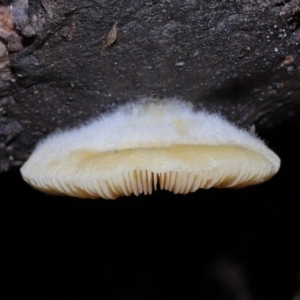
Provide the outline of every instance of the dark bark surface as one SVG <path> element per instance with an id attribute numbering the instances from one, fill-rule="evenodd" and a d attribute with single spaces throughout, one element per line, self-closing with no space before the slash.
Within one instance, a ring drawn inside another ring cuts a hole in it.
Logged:
<path id="1" fill-rule="evenodd" d="M 10 60 L 10 66 L 3 67 L 0 91 L 0 125 L 0 171 L 4 171 L 15 165 L 20 165 L 30 153 L 37 141 L 49 133 L 67 127 L 77 125 L 117 105 L 142 96 L 165 97 L 178 97 L 194 103 L 198 107 L 219 112 L 235 123 L 247 127 L 253 124 L 271 126 L 285 115 L 292 115 L 300 96 L 299 80 L 300 76 L 300 5 L 298 0 L 282 1 L 278 0 L 258 1 L 147 1 L 96 1 L 33 1 L 19 0 L 11 2 L 10 10 L 2 14 L 2 27 L 8 27 L 9 20 L 15 24 L 12 31 L 2 39 L 10 54 L 1 56 Z M 115 23 L 118 33 L 109 42 L 109 34 Z"/>
<path id="2" fill-rule="evenodd" d="M 81 0 L 57 1 L 35 0 L 0 1 L 0 168 L 1 198 L 8 223 L 3 241 L 5 257 L 9 263 L 10 280 L 15 283 L 17 292 L 39 299 L 189 299 L 268 300 L 296 299 L 300 284 L 299 237 L 299 150 L 295 145 L 300 129 L 300 0 L 210 0 L 188 0 L 184 1 L 166 0 Z M 220 190 L 200 191 L 184 196 L 162 192 L 149 196 L 120 198 L 115 201 L 93 201 L 62 197 L 51 197 L 35 191 L 22 180 L 18 168 L 26 159 L 38 141 L 51 132 L 80 124 L 123 103 L 143 97 L 177 97 L 194 103 L 196 107 L 219 112 L 238 125 L 248 128 L 253 124 L 257 125 L 259 133 L 282 159 L 282 169 L 272 180 L 264 184 L 240 190 Z"/>

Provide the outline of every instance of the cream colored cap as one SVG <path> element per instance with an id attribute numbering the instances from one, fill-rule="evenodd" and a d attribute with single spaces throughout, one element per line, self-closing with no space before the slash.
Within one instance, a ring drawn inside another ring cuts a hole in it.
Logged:
<path id="1" fill-rule="evenodd" d="M 30 185 L 39 190 L 50 194 L 65 195 L 83 198 L 95 198 L 114 199 L 120 196 L 135 194 L 150 194 L 159 187 L 176 193 L 184 194 L 195 191 L 200 188 L 221 187 L 242 187 L 259 183 L 268 180 L 277 172 L 280 166 L 280 159 L 260 140 L 249 133 L 236 127 L 217 115 L 193 111 L 188 104 L 173 100 L 169 100 L 162 103 L 145 102 L 127 105 L 118 109 L 113 113 L 105 115 L 87 125 L 51 136 L 41 143 L 21 169 L 22 176 Z"/>

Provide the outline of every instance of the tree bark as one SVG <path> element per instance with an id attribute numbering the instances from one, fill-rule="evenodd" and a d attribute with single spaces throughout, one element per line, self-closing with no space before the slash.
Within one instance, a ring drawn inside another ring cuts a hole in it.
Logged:
<path id="1" fill-rule="evenodd" d="M 80 124 L 123 103 L 143 97 L 176 97 L 194 103 L 196 107 L 219 113 L 239 125 L 247 128 L 253 124 L 271 127 L 286 116 L 296 118 L 300 102 L 300 1 L 260 0 L 213 1 L 135 0 L 73 0 L 67 1 L 17 0 L 13 1 L 2 1 L 0 12 L 0 77 L 0 172 L 22 164 L 31 152 L 37 142 L 51 132 Z"/>

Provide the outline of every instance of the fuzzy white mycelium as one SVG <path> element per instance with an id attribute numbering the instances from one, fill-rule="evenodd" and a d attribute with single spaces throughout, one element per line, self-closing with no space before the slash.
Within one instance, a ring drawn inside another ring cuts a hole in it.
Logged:
<path id="1" fill-rule="evenodd" d="M 149 98 L 136 103 L 131 103 L 118 108 L 114 112 L 105 114 L 85 125 L 65 131 L 53 134 L 39 143 L 32 155 L 21 169 L 22 177 L 32 186 L 47 193 L 67 195 L 84 198 L 97 198 L 114 199 L 123 195 L 151 194 L 153 189 L 160 188 L 183 194 L 194 191 L 200 188 L 221 187 L 241 187 L 262 182 L 272 177 L 278 170 L 280 166 L 280 159 L 258 138 L 246 131 L 236 127 L 217 114 L 211 114 L 204 111 L 194 111 L 191 104 L 174 99 L 168 99 L 159 101 Z"/>

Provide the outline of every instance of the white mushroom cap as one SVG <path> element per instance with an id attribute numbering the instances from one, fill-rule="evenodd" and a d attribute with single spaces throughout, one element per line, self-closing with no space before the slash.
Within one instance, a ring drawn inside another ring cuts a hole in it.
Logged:
<path id="1" fill-rule="evenodd" d="M 21 170 L 24 180 L 37 189 L 47 193 L 67 195 L 84 198 L 97 198 L 114 199 L 123 195 L 151 194 L 153 189 L 160 188 L 183 194 L 194 191 L 200 188 L 221 187 L 240 187 L 256 184 L 269 179 L 277 172 L 280 166 L 280 159 L 261 140 L 244 130 L 237 128 L 218 115 L 205 112 L 195 112 L 189 104 L 175 100 L 162 101 L 158 103 L 152 99 L 147 99 L 141 102 L 129 104 L 119 108 L 113 113 L 106 114 L 86 125 L 52 135 L 40 143 Z"/>

